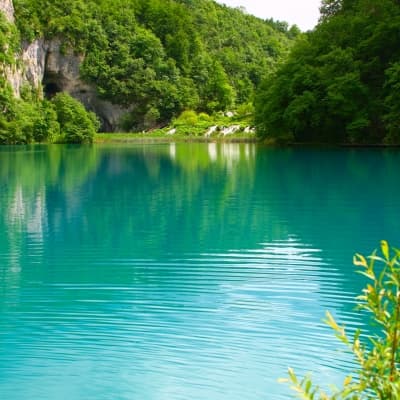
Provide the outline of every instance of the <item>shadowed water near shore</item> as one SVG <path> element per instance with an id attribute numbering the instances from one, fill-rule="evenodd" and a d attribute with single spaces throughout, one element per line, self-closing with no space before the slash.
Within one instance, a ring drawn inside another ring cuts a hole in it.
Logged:
<path id="1" fill-rule="evenodd" d="M 353 310 L 353 300 L 364 283 L 351 264 L 354 251 L 368 253 L 384 238 L 397 245 L 400 191 L 394 176 L 400 165 L 400 152 L 395 150 L 315 149 L 271 149 L 251 144 L 195 144 L 137 145 L 6 147 L 0 149 L 0 390 L 6 399 L 177 399 L 287 399 L 289 390 L 275 381 L 286 374 L 289 365 L 301 371 L 312 370 L 318 382 L 340 382 L 352 359 L 341 352 L 330 330 L 321 321 L 327 308 L 352 330 L 364 322 Z"/>

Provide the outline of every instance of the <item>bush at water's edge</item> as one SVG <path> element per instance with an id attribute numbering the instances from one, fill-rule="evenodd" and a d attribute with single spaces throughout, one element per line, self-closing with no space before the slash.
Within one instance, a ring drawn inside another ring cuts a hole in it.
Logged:
<path id="1" fill-rule="evenodd" d="M 375 251 L 366 259 L 363 255 L 356 254 L 354 258 L 354 264 L 361 268 L 360 274 L 367 278 L 367 284 L 361 295 L 357 297 L 358 303 L 357 309 L 367 311 L 371 316 L 371 324 L 379 326 L 378 333 L 364 341 L 360 329 L 351 337 L 346 333 L 345 328 L 339 325 L 328 311 L 326 322 L 334 331 L 336 336 L 354 356 L 355 360 L 359 366 L 358 370 L 350 374 L 344 381 L 342 388 L 335 388 L 330 395 L 313 384 L 311 377 L 307 376 L 301 380 L 296 375 L 293 370 L 289 368 L 289 380 L 293 385 L 293 389 L 299 394 L 302 399 L 311 400 L 315 399 L 328 400 L 360 400 L 365 399 L 396 400 L 400 398 L 400 269 L 400 250 L 394 248 L 390 249 L 386 241 L 381 242 L 380 252 Z"/>

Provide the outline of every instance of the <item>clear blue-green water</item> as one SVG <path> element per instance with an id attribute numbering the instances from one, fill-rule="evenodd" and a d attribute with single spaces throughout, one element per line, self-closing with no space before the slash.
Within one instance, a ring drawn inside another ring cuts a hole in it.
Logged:
<path id="1" fill-rule="evenodd" d="M 312 371 L 318 383 L 340 383 L 353 362 L 321 321 L 328 309 L 351 330 L 364 324 L 362 317 L 353 311 L 354 299 L 364 282 L 351 265 L 354 252 L 370 253 L 383 238 L 399 246 L 400 187 L 398 183 L 400 152 L 392 150 L 269 149 L 250 144 L 155 145 L 75 147 L 71 146 L 1 147 L 0 157 L 0 399 L 78 400 L 126 399 L 143 400 L 235 400 L 288 399 L 290 391 L 276 380 L 285 376 L 288 365 L 300 372 Z"/>

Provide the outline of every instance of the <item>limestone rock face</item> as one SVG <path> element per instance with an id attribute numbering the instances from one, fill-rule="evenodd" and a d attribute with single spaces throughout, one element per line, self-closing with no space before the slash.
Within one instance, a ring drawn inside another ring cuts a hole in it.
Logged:
<path id="1" fill-rule="evenodd" d="M 40 88 L 44 75 L 45 69 L 46 49 L 46 45 L 42 39 L 38 39 L 31 43 L 23 43 L 20 54 L 16 55 L 19 60 L 17 68 L 16 66 L 6 68 L 6 75 L 16 97 L 20 97 L 21 91 L 25 85 L 29 85 L 35 88 Z"/>
<path id="2" fill-rule="evenodd" d="M 75 54 L 71 48 L 61 53 L 61 41 L 56 39 L 47 43 L 45 68 L 45 72 L 43 77 L 44 91 L 49 90 L 51 93 L 52 87 L 46 88 L 53 84 L 54 92 L 64 91 L 71 94 L 81 91 L 87 91 L 87 85 L 81 81 L 79 72 L 80 66 L 83 60 L 83 56 Z"/>
<path id="3" fill-rule="evenodd" d="M 47 50 L 47 45 L 43 39 L 38 39 L 30 43 L 25 42 L 21 44 L 21 49 L 19 53 L 15 55 L 16 61 L 15 65 L 11 66 L 5 66 L 4 70 L 6 78 L 11 86 L 16 97 L 20 97 L 22 88 L 27 85 L 29 85 L 40 90 L 45 71 L 46 56 Z M 12 0 L 0 0 L 0 10 L 6 17 L 10 23 L 15 23 L 14 9 Z"/>
<path id="4" fill-rule="evenodd" d="M 2 11 L 6 17 L 9 22 L 14 23 L 14 9 L 13 5 L 12 0 L 0 0 L 0 11 Z"/>
<path id="5" fill-rule="evenodd" d="M 84 59 L 83 55 L 75 53 L 73 49 L 61 51 L 62 43 L 60 39 L 47 40 L 40 38 L 31 43 L 22 43 L 20 53 L 16 54 L 17 62 L 15 66 L 5 68 L 6 77 L 14 91 L 15 97 L 20 97 L 22 88 L 27 85 L 39 90 L 43 97 L 50 98 L 59 92 L 66 92 L 83 103 L 88 110 L 95 112 L 102 122 L 102 129 L 108 131 L 116 130 L 123 115 L 127 113 L 128 109 L 99 98 L 95 87 L 84 82 L 80 76 L 80 67 Z M 5 14 L 9 22 L 15 23 L 14 10 L 12 0 L 0 0 L 0 11 Z"/>
<path id="6" fill-rule="evenodd" d="M 60 40 L 53 40 L 48 43 L 44 73 L 42 78 L 44 93 L 49 97 L 58 92 L 66 92 L 83 103 L 87 109 L 94 112 L 100 118 L 102 125 L 102 129 L 108 131 L 113 131 L 118 128 L 121 117 L 130 110 L 99 98 L 95 87 L 84 82 L 80 76 L 80 66 L 84 60 L 83 56 L 75 53 L 72 49 L 62 52 L 61 49 L 62 44 Z"/>

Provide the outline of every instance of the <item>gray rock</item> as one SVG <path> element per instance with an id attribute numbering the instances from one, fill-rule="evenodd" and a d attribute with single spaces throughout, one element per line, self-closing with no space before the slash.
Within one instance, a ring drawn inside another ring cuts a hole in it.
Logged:
<path id="1" fill-rule="evenodd" d="M 219 126 L 214 126 L 210 127 L 207 131 L 204 136 L 206 137 L 210 137 L 211 135 L 217 131 L 218 127 Z"/>
<path id="2" fill-rule="evenodd" d="M 21 51 L 17 56 L 19 61 L 16 66 L 6 68 L 6 76 L 11 86 L 16 97 L 20 97 L 22 87 L 28 84 L 37 89 L 41 87 L 45 69 L 46 45 L 42 39 L 38 39 L 31 43 L 23 43 Z"/>
<path id="3" fill-rule="evenodd" d="M 9 22 L 14 23 L 15 20 L 14 15 L 14 9 L 12 0 L 0 0 L 0 11 L 4 14 L 6 18 Z"/>
<path id="4" fill-rule="evenodd" d="M 58 38 L 48 41 L 41 38 L 31 43 L 23 43 L 21 50 L 16 56 L 17 62 L 15 66 L 6 66 L 5 71 L 6 77 L 11 86 L 16 97 L 20 97 L 22 88 L 28 85 L 40 91 L 43 97 L 51 97 L 60 92 L 66 92 L 83 103 L 87 109 L 96 113 L 102 123 L 102 129 L 106 131 L 114 131 L 118 129 L 122 118 L 127 112 L 131 111 L 133 107 L 124 107 L 100 98 L 94 85 L 90 85 L 82 80 L 80 74 L 80 67 L 84 59 L 84 55 L 75 53 L 72 49 L 61 51 L 62 43 Z M 14 9 L 12 0 L 0 0 L 0 11 L 4 13 L 10 22 L 14 23 Z"/>
<path id="5" fill-rule="evenodd" d="M 233 125 L 222 129 L 222 131 L 221 132 L 223 136 L 225 136 L 233 134 L 237 132 L 241 129 L 240 125 Z"/>

